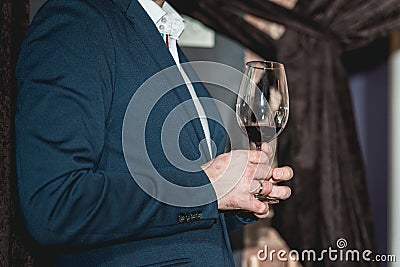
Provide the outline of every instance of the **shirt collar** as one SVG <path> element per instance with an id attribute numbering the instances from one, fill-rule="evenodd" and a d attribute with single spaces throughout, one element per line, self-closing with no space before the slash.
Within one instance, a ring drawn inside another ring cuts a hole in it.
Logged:
<path id="1" fill-rule="evenodd" d="M 175 10 L 168 2 L 164 2 L 163 7 L 161 7 L 151 0 L 137 0 L 142 6 L 145 10 L 156 26 L 160 33 L 170 34 L 172 38 L 178 39 L 184 29 L 184 20 Z"/>
<path id="2" fill-rule="evenodd" d="M 155 24 L 164 16 L 167 12 L 163 10 L 160 6 L 153 1 L 151 0 L 138 0 L 138 1 L 142 6 Z M 165 2 L 164 5 L 166 4 Z"/>

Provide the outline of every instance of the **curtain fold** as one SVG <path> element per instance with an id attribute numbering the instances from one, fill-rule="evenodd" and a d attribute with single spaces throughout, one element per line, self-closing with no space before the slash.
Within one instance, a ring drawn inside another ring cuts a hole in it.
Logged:
<path id="1" fill-rule="evenodd" d="M 22 225 L 21 219 L 18 212 L 18 202 L 14 160 L 14 134 L 13 127 L 15 104 L 15 100 L 17 89 L 14 71 L 19 49 L 29 22 L 29 2 L 26 0 L 19 1 L 5 0 L 0 0 L 0 105 L 0 119 L 1 123 L 0 130 L 0 235 L 0 266 L 33 266 L 33 261 L 27 248 L 29 242 L 29 238 Z"/>
<path id="2" fill-rule="evenodd" d="M 280 137 L 279 146 L 279 157 L 280 165 L 291 165 L 295 172 L 295 178 L 289 183 L 293 189 L 292 198 L 276 206 L 276 216 L 273 222 L 293 249 L 320 249 L 335 248 L 338 238 L 346 238 L 349 248 L 362 250 L 374 248 L 372 222 L 364 168 L 356 131 L 348 79 L 342 60 L 343 53 L 362 47 L 379 38 L 388 35 L 390 31 L 400 28 L 400 1 L 396 0 L 377 1 L 373 0 L 299 0 L 293 10 L 289 10 L 265 0 L 168 0 L 177 10 L 195 18 L 219 32 L 230 37 L 267 59 L 271 59 L 271 55 L 276 55 L 276 59 L 284 63 L 287 69 L 290 97 L 290 117 L 286 128 Z M 227 19 L 234 14 L 249 14 L 266 20 L 286 25 L 286 32 L 278 41 L 267 38 L 254 26 L 248 24 L 241 15 L 242 23 Z M 376 266 L 374 262 L 332 262 L 327 261 L 319 263 L 305 262 L 303 266 Z M 234 34 L 240 30 L 246 34 Z M 217 13 L 220 17 L 219 21 L 215 19 Z"/>

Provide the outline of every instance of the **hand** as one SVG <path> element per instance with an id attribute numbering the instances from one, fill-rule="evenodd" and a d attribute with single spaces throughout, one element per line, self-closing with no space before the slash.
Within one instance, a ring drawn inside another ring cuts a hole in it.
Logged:
<path id="1" fill-rule="evenodd" d="M 226 153 L 219 156 L 202 167 L 212 183 L 218 199 L 218 208 L 221 210 L 246 210 L 252 212 L 259 218 L 264 218 L 268 216 L 269 207 L 267 203 L 263 203 L 254 197 L 254 193 L 259 193 L 260 185 L 259 181 L 262 181 L 262 192 L 259 194 L 267 195 L 272 198 L 285 199 L 290 196 L 291 192 L 290 187 L 274 185 L 277 182 L 289 180 L 293 177 L 293 170 L 289 167 L 277 168 L 271 170 L 269 164 L 272 153 L 271 147 L 267 143 L 263 143 L 261 151 L 251 150 L 237 150 Z"/>

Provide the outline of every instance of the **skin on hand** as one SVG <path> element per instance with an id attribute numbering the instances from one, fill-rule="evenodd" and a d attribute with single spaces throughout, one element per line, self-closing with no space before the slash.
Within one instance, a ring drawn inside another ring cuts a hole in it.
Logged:
<path id="1" fill-rule="evenodd" d="M 162 7 L 165 1 L 166 0 L 152 0 L 161 7 Z"/>
<path id="2" fill-rule="evenodd" d="M 267 195 L 272 198 L 283 199 L 287 199 L 291 194 L 291 190 L 289 187 L 276 185 L 277 182 L 290 180 L 293 176 L 293 170 L 289 167 L 276 168 L 271 170 L 269 163 L 273 153 L 271 147 L 265 143 L 262 147 L 262 151 L 250 150 L 236 150 L 220 155 L 202 167 L 212 183 L 218 198 L 218 208 L 221 210 L 246 210 L 252 212 L 259 218 L 265 218 L 268 216 L 269 208 L 268 204 L 260 201 L 254 197 L 254 193 L 259 193 L 260 187 L 260 182 L 262 182 L 262 195 Z"/>

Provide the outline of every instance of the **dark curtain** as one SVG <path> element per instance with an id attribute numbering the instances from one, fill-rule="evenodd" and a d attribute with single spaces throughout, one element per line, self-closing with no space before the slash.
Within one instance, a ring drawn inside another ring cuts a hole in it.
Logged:
<path id="1" fill-rule="evenodd" d="M 0 0 L 0 36 L 1 40 L 0 47 L 0 133 L 0 266 L 4 267 L 13 266 L 32 266 L 32 258 L 27 248 L 30 241 L 22 225 L 18 210 L 18 199 L 17 195 L 14 159 L 14 142 L 13 125 L 15 105 L 16 88 L 16 84 L 14 72 L 16 61 L 20 46 L 29 22 L 29 2 L 25 0 L 11 1 L 13 0 Z"/>
<path id="2" fill-rule="evenodd" d="M 347 74 L 342 61 L 343 53 L 362 47 L 400 27 L 400 0 L 300 0 L 292 11 L 265 0 L 170 0 L 177 10 L 198 19 L 213 29 L 234 39 L 266 59 L 278 60 L 286 65 L 290 96 L 290 120 L 279 141 L 279 164 L 292 166 L 295 172 L 295 179 L 290 183 L 293 189 L 293 198 L 276 205 L 276 214 L 273 223 L 293 249 L 335 249 L 338 238 L 346 238 L 349 248 L 374 249 L 372 222 L 363 163 L 356 132 Z M 281 39 L 275 40 L 245 21 L 242 14 L 247 14 L 285 25 L 287 30 Z M 373 263 L 359 262 L 326 262 L 319 265 L 332 266 L 373 266 Z M 307 262 L 304 266 L 315 266 L 319 264 Z"/>

